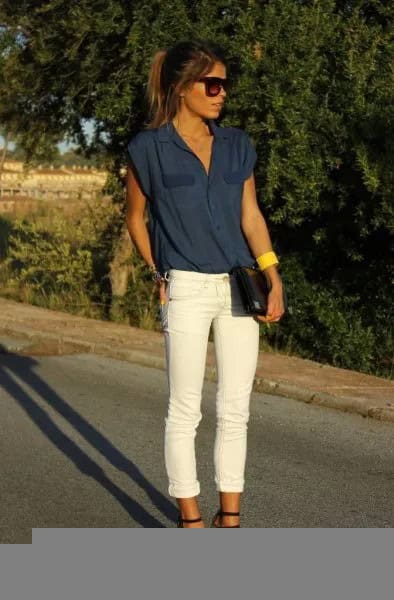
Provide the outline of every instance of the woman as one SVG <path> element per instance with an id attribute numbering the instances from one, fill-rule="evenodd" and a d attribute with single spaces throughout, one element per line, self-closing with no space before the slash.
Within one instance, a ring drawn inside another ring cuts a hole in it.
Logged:
<path id="1" fill-rule="evenodd" d="M 200 408 L 209 332 L 212 323 L 218 376 L 216 400 L 217 424 L 214 451 L 215 480 L 220 506 L 212 521 L 212 527 L 240 527 L 240 498 L 243 491 L 250 395 L 254 379 L 259 349 L 259 321 L 268 322 L 278 321 L 284 312 L 281 281 L 266 224 L 257 204 L 253 171 L 257 156 L 248 135 L 240 128 L 220 127 L 214 122 L 221 113 L 226 96 L 227 82 L 226 62 L 221 49 L 211 42 L 187 41 L 155 53 L 149 74 L 148 91 L 152 119 L 147 129 L 138 133 L 128 144 L 130 160 L 127 176 L 127 225 L 131 237 L 158 285 L 162 329 L 165 339 L 169 400 L 165 429 L 164 457 L 169 483 L 169 495 L 176 498 L 179 509 L 178 527 L 204 528 L 198 505 L 200 486 L 197 478 L 194 441 L 201 416 Z M 253 266 L 257 261 L 271 285 L 267 317 L 253 317 L 244 313 L 235 280 L 229 271 L 236 266 Z M 149 233 L 144 220 L 145 206 L 148 210 Z"/>

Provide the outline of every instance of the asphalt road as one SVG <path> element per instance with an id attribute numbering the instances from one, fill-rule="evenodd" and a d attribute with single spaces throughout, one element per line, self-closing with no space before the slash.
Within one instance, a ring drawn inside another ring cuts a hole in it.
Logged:
<path id="1" fill-rule="evenodd" d="M 64 356 L 30 357 L 2 354 L 0 360 L 0 543 L 31 543 L 31 528 L 93 528 L 174 527 L 177 513 L 175 502 L 168 496 L 163 457 L 163 432 L 167 393 L 166 372 L 103 357 L 85 354 Z M 249 426 L 247 473 L 247 485 L 242 504 L 242 526 L 256 528 L 277 527 L 394 527 L 394 424 L 370 419 L 283 398 L 253 393 Z M 201 510 L 207 525 L 217 506 L 212 461 L 214 434 L 215 383 L 204 382 L 203 417 L 197 436 L 198 469 L 202 490 L 200 498 Z"/>

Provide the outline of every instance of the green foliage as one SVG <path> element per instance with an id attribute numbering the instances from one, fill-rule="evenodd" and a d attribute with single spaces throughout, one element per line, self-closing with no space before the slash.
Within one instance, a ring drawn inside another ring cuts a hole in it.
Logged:
<path id="1" fill-rule="evenodd" d="M 78 292 L 89 278 L 92 268 L 92 259 L 91 252 L 80 248 L 74 243 L 66 239 L 61 231 L 56 231 L 51 234 L 42 231 L 34 224 L 23 221 L 17 221 L 14 226 L 14 232 L 10 239 L 10 254 L 9 259 L 11 266 L 17 273 L 15 279 L 19 282 L 28 284 L 33 290 L 41 290 L 45 293 L 56 290 L 59 294 Z"/>
<path id="2" fill-rule="evenodd" d="M 116 230 L 115 225 L 120 212 L 112 205 L 106 205 L 99 200 L 85 206 L 81 213 L 71 218 L 66 218 L 60 213 L 50 210 L 45 214 L 34 219 L 17 219 L 12 222 L 12 227 L 8 237 L 8 253 L 3 265 L 9 274 L 7 285 L 28 294 L 29 300 L 42 306 L 62 308 L 75 313 L 107 318 L 110 302 L 110 288 L 108 274 L 108 266 L 112 256 Z"/>
<path id="3" fill-rule="evenodd" d="M 283 261 L 281 269 L 289 300 L 289 310 L 279 327 L 275 325 L 263 326 L 264 333 L 273 345 L 278 349 L 335 366 L 369 372 L 373 371 L 372 366 L 376 358 L 376 340 L 372 327 L 365 324 L 357 310 L 355 298 L 349 297 L 341 298 L 333 287 L 322 286 L 307 280 L 304 271 L 296 257 Z"/>
<path id="4" fill-rule="evenodd" d="M 132 270 L 127 291 L 121 302 L 119 315 L 122 320 L 126 320 L 133 326 L 151 330 L 160 328 L 158 306 L 158 295 L 156 287 L 147 271 L 144 261 L 135 252 L 130 260 Z"/>
<path id="5" fill-rule="evenodd" d="M 12 227 L 12 223 L 10 219 L 6 217 L 0 217 L 0 262 L 6 258 L 8 250 L 8 240 Z"/>

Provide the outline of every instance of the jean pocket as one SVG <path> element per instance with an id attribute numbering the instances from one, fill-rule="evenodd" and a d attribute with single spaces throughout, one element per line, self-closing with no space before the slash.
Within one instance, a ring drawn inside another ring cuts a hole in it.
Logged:
<path id="1" fill-rule="evenodd" d="M 205 285 L 204 281 L 186 280 L 173 278 L 169 284 L 169 288 L 168 292 L 169 300 L 185 300 L 197 297 L 200 292 L 204 289 Z"/>

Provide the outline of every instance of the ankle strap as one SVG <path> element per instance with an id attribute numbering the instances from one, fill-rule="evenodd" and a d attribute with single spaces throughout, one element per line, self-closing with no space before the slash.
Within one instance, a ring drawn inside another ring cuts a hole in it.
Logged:
<path id="1" fill-rule="evenodd" d="M 193 523 L 201 521 L 202 519 L 200 516 L 199 518 L 191 519 L 186 519 L 180 518 L 182 522 L 189 523 Z"/>
<path id="2" fill-rule="evenodd" d="M 238 512 L 231 512 L 219 511 L 219 514 L 222 516 L 240 516 L 240 513 Z"/>

